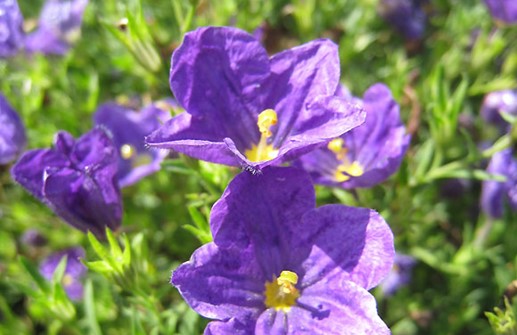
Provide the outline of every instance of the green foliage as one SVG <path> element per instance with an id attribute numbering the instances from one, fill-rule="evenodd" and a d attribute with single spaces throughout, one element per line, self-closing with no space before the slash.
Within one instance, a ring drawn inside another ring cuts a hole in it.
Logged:
<path id="1" fill-rule="evenodd" d="M 429 19 L 425 36 L 420 43 L 410 44 L 379 17 L 376 0 L 297 0 L 263 1 L 227 0 L 133 0 L 124 2 L 91 0 L 85 13 L 82 36 L 64 57 L 23 54 L 0 60 L 0 90 L 20 114 L 28 131 L 28 149 L 48 147 L 56 131 L 63 129 L 77 136 L 92 128 L 92 115 L 99 104 L 111 100 L 126 102 L 136 99 L 145 103 L 171 97 L 168 78 L 171 53 L 181 43 L 184 33 L 203 25 L 233 25 L 251 32 L 261 26 L 264 44 L 271 54 L 319 37 L 330 38 L 339 44 L 342 82 L 358 97 L 372 84 L 384 81 L 392 90 L 412 138 L 410 149 L 398 172 L 383 184 L 372 188 L 352 191 L 316 186 L 318 204 L 336 203 L 373 208 L 380 212 L 393 229 L 397 250 L 418 258 L 411 283 L 389 298 L 374 289 L 380 314 L 395 334 L 515 334 L 515 302 L 506 299 L 504 307 L 496 307 L 510 284 L 517 279 L 516 213 L 508 210 L 501 220 L 491 220 L 479 213 L 479 198 L 482 180 L 505 180 L 503 176 L 486 173 L 486 161 L 497 152 L 515 145 L 517 132 L 512 115 L 504 116 L 514 129 L 505 136 L 480 118 L 479 111 L 485 92 L 517 87 L 517 26 L 500 26 L 492 20 L 482 1 L 431 0 L 427 12 Z M 124 224 L 120 232 L 107 231 L 105 241 L 70 228 L 11 180 L 8 166 L 0 167 L 0 272 L 0 334 L 201 334 L 207 322 L 190 309 L 169 282 L 171 271 L 189 258 L 195 248 L 212 240 L 209 225 L 210 210 L 238 169 L 202 162 L 180 155 L 164 161 L 161 171 L 123 190 Z M 36 266 L 52 251 L 79 245 L 87 250 L 83 262 L 88 268 L 83 301 L 70 301 L 61 284 L 66 262 L 63 258 L 51 282 L 43 279 Z M 36 20 L 42 1 L 19 0 L 28 26 Z M 46 238 L 46 245 L 30 245 L 23 242 L 22 233 L 34 227 Z"/>

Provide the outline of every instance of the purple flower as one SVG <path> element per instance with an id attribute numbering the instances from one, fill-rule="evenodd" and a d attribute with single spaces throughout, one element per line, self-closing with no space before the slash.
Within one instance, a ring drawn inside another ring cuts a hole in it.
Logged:
<path id="1" fill-rule="evenodd" d="M 359 187 L 371 187 L 385 180 L 397 170 L 408 147 L 410 139 L 400 118 L 399 107 L 393 98 L 389 89 L 384 84 L 374 84 L 365 93 L 363 101 L 367 114 L 365 123 L 340 137 L 330 141 L 326 147 L 321 148 L 301 157 L 296 163 L 309 172 L 316 183 L 333 186 L 338 186 L 349 189 Z"/>
<path id="2" fill-rule="evenodd" d="M 26 138 L 25 129 L 20 118 L 13 108 L 9 104 L 6 98 L 0 93 L 0 165 L 7 164 L 16 158 L 24 148 L 26 144 Z"/>
<path id="3" fill-rule="evenodd" d="M 94 116 L 94 120 L 97 125 L 102 125 L 109 129 L 113 136 L 113 141 L 119 152 L 118 167 L 118 175 L 120 187 L 124 187 L 132 184 L 144 177 L 159 170 L 163 159 L 167 156 L 166 150 L 150 150 L 145 146 L 144 137 L 162 125 L 164 121 L 170 118 L 170 114 L 160 107 L 164 102 L 154 104 L 150 105 L 138 112 L 114 103 L 107 103 L 100 106 Z"/>
<path id="4" fill-rule="evenodd" d="M 415 40 L 421 39 L 424 35 L 426 22 L 427 19 L 423 7 L 427 2 L 427 0 L 381 0 L 379 3 L 379 11 L 381 16 L 399 33 L 403 35 L 406 39 Z"/>
<path id="5" fill-rule="evenodd" d="M 57 134 L 54 141 L 54 149 L 39 149 L 26 152 L 13 167 L 12 172 L 13 178 L 37 198 L 48 206 L 67 223 L 84 232 L 89 231 L 98 236 L 104 236 L 106 226 L 113 230 L 120 226 L 122 213 L 122 205 L 117 177 L 117 169 L 118 159 L 117 150 L 111 139 L 103 129 L 97 127 L 76 140 L 69 133 L 62 131 Z"/>
<path id="6" fill-rule="evenodd" d="M 329 205 L 315 208 L 315 195 L 309 176 L 300 169 L 282 167 L 270 167 L 263 170 L 262 174 L 254 175 L 244 172 L 235 177 L 212 210 L 210 223 L 214 240 L 195 251 L 190 261 L 181 265 L 173 272 L 171 281 L 192 308 L 203 316 L 215 320 L 208 325 L 205 334 L 388 334 L 389 330 L 377 314 L 375 299 L 367 291 L 378 284 L 388 273 L 392 265 L 394 254 L 392 233 L 384 220 L 374 210 L 336 205 Z"/>
<path id="7" fill-rule="evenodd" d="M 75 300 L 80 300 L 83 296 L 83 286 L 80 279 L 86 274 L 86 267 L 81 263 L 80 258 L 84 258 L 85 254 L 84 250 L 79 247 L 76 248 L 71 248 L 60 252 L 56 252 L 47 257 L 40 265 L 39 270 L 43 277 L 50 281 L 58 265 L 63 257 L 67 257 L 67 261 L 65 271 L 62 280 L 62 285 L 70 299 Z"/>
<path id="8" fill-rule="evenodd" d="M 396 253 L 395 255 L 393 267 L 386 278 L 381 282 L 379 286 L 386 296 L 392 295 L 402 287 L 410 283 L 412 268 L 416 265 L 416 261 L 412 256 Z"/>
<path id="9" fill-rule="evenodd" d="M 502 90 L 488 93 L 484 98 L 480 113 L 484 120 L 499 127 L 505 131 L 508 127 L 508 123 L 502 118 L 501 114 L 504 113 L 517 117 L 517 90 Z"/>
<path id="10" fill-rule="evenodd" d="M 45 54 L 56 54 L 60 55 L 64 54 L 69 50 L 70 46 L 77 38 L 79 34 L 85 8 L 89 0 L 47 0 L 40 15 L 39 22 L 37 30 L 27 35 L 26 40 L 25 47 L 28 52 L 39 52 Z"/>
<path id="11" fill-rule="evenodd" d="M 0 58 L 10 57 L 16 53 L 23 44 L 24 36 L 22 27 L 23 23 L 23 18 L 16 0 L 0 0 Z"/>
<path id="12" fill-rule="evenodd" d="M 365 112 L 335 94 L 339 83 L 340 69 L 337 45 L 327 40 L 317 40 L 280 53 L 269 58 L 264 48 L 254 37 L 239 29 L 224 27 L 205 27 L 186 34 L 183 44 L 173 53 L 170 80 L 171 88 L 179 103 L 187 111 L 170 120 L 161 128 L 146 138 L 149 146 L 174 150 L 202 160 L 234 166 L 242 166 L 254 171 L 272 164 L 278 164 L 295 158 L 332 138 L 339 136 L 363 122 Z"/>
<path id="13" fill-rule="evenodd" d="M 485 0 L 485 2 L 493 18 L 494 18 L 508 24 L 512 24 L 517 23 L 517 1 L 513 0 Z"/>
<path id="14" fill-rule="evenodd" d="M 492 174 L 499 174 L 505 176 L 507 179 L 506 183 L 492 180 L 483 182 L 481 198 L 481 207 L 484 213 L 493 218 L 500 218 L 503 216 L 504 204 L 507 200 L 514 210 L 517 210 L 517 160 L 513 158 L 511 149 L 506 149 L 493 155 L 486 171 Z"/>

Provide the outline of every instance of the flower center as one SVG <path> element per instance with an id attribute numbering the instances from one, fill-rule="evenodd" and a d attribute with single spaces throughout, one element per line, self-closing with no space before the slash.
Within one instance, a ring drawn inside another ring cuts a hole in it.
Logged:
<path id="1" fill-rule="evenodd" d="M 356 161 L 351 162 L 347 157 L 348 149 L 344 145 L 344 140 L 341 138 L 336 138 L 328 143 L 328 149 L 334 153 L 336 157 L 341 163 L 336 169 L 334 173 L 334 177 L 335 181 L 340 182 L 344 182 L 350 179 L 350 177 L 358 177 L 364 174 L 364 170 L 360 163 Z"/>
<path id="2" fill-rule="evenodd" d="M 245 150 L 245 155 L 250 161 L 257 162 L 268 160 L 276 158 L 278 154 L 278 150 L 273 148 L 273 145 L 267 143 L 268 139 L 272 137 L 272 133 L 270 128 L 277 123 L 277 116 L 276 112 L 272 109 L 266 109 L 258 115 L 257 125 L 261 134 L 261 136 L 258 145 L 253 144 L 251 149 Z"/>
<path id="3" fill-rule="evenodd" d="M 283 310 L 284 312 L 288 312 L 292 306 L 296 304 L 296 299 L 301 295 L 295 286 L 298 281 L 298 276 L 296 273 L 289 271 L 282 271 L 279 277 L 274 277 L 272 281 L 265 283 L 265 305 L 269 308 L 274 308 L 277 310 Z"/>
<path id="4" fill-rule="evenodd" d="M 122 158 L 126 160 L 131 158 L 136 154 L 136 150 L 135 149 L 132 145 L 128 144 L 125 144 L 120 147 L 120 154 Z"/>
<path id="5" fill-rule="evenodd" d="M 65 274 L 62 278 L 62 283 L 64 287 L 67 287 L 71 285 L 74 281 L 73 277 L 69 274 Z"/>

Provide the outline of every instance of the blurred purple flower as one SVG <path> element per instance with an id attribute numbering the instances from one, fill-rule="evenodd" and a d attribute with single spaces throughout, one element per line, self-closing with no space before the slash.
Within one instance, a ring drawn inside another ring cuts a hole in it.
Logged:
<path id="1" fill-rule="evenodd" d="M 21 241 L 25 246 L 38 248 L 43 246 L 47 244 L 47 239 L 36 229 L 29 229 L 25 231 L 21 237 Z"/>
<path id="2" fill-rule="evenodd" d="M 493 181 L 483 181 L 481 197 L 481 208 L 485 214 L 492 218 L 501 218 L 503 215 L 505 202 L 508 201 L 511 207 L 515 210 L 517 210 L 517 160 L 513 157 L 511 149 L 507 149 L 494 154 L 492 157 L 487 168 L 487 172 L 494 174 L 499 174 L 505 176 L 508 180 L 505 182 Z"/>
<path id="3" fill-rule="evenodd" d="M 512 24 L 517 23 L 517 1 L 513 0 L 485 0 L 485 2 L 493 18 L 494 18 L 508 24 Z"/>
<path id="4" fill-rule="evenodd" d="M 56 134 L 53 149 L 39 149 L 26 152 L 12 168 L 12 177 L 37 198 L 48 206 L 67 223 L 84 232 L 89 231 L 100 237 L 104 236 L 106 226 L 113 230 L 120 226 L 122 213 L 122 205 L 117 176 L 117 168 L 118 160 L 117 149 L 113 144 L 111 139 L 102 128 L 97 127 L 76 140 L 69 133 L 62 131 Z"/>
<path id="5" fill-rule="evenodd" d="M 94 116 L 94 120 L 96 124 L 105 126 L 113 135 L 113 141 L 119 152 L 118 167 L 118 177 L 120 187 L 126 187 L 136 182 L 146 176 L 160 170 L 161 163 L 167 155 L 167 150 L 149 150 L 145 145 L 144 138 L 163 124 L 166 120 L 170 119 L 170 113 L 161 105 L 170 103 L 163 101 L 147 106 L 137 113 L 131 109 L 115 103 L 105 103 L 98 108 Z"/>
<path id="6" fill-rule="evenodd" d="M 381 282 L 379 286 L 386 296 L 392 295 L 402 287 L 408 285 L 411 279 L 411 273 L 413 268 L 416 264 L 416 260 L 412 256 L 396 253 L 395 255 L 393 267 L 386 278 Z"/>
<path id="7" fill-rule="evenodd" d="M 208 324 L 205 334 L 363 334 L 390 334 L 389 330 L 377 313 L 375 300 L 367 290 L 377 285 L 388 273 L 392 265 L 394 254 L 392 233 L 384 220 L 373 210 L 332 204 L 315 209 L 315 195 L 309 176 L 301 170 L 284 167 L 267 167 L 258 176 L 243 172 L 234 178 L 212 210 L 210 224 L 214 240 L 195 251 L 190 261 L 181 265 L 173 272 L 171 282 L 195 311 L 214 321 Z"/>
<path id="8" fill-rule="evenodd" d="M 67 257 L 67 261 L 65 271 L 62 280 L 62 285 L 70 299 L 75 300 L 80 300 L 83 296 L 83 286 L 81 282 L 82 277 L 86 274 L 86 267 L 81 263 L 80 258 L 84 258 L 85 254 L 84 250 L 79 247 L 75 248 L 72 248 L 51 254 L 40 264 L 39 270 L 43 277 L 50 281 L 58 265 L 63 257 Z"/>
<path id="9" fill-rule="evenodd" d="M 5 97 L 0 92 L 0 165 L 7 164 L 16 158 L 23 150 L 26 144 L 26 138 L 25 129 L 19 116 L 16 112 L 10 105 Z"/>
<path id="10" fill-rule="evenodd" d="M 60 55 L 64 54 L 69 50 L 70 46 L 79 36 L 84 11 L 89 0 L 47 0 L 40 15 L 38 29 L 26 36 L 25 47 L 28 52 L 39 52 L 45 54 L 56 54 Z"/>
<path id="11" fill-rule="evenodd" d="M 345 134 L 329 142 L 328 146 L 316 150 L 303 156 L 295 163 L 310 173 L 315 183 L 346 188 L 371 187 L 385 180 L 398 169 L 409 145 L 410 136 L 406 134 L 406 130 L 401 120 L 398 105 L 394 100 L 388 87 L 382 84 L 374 84 L 365 93 L 363 101 L 367 114 L 365 123 Z M 344 87 L 341 94 L 357 104 L 361 103 L 359 99 L 351 97 Z"/>
<path id="12" fill-rule="evenodd" d="M 502 118 L 501 114 L 504 113 L 517 117 L 517 90 L 502 90 L 488 93 L 484 98 L 480 113 L 484 120 L 499 127 L 502 131 L 506 131 L 508 127 L 508 123 Z"/>
<path id="13" fill-rule="evenodd" d="M 423 8 L 428 1 L 426 0 L 381 0 L 379 3 L 379 14 L 390 24 L 391 24 L 396 31 L 401 34 L 407 39 L 412 40 L 417 40 L 422 39 L 425 31 L 426 22 L 427 18 Z"/>
<path id="14" fill-rule="evenodd" d="M 24 36 L 22 25 L 23 25 L 23 17 L 16 0 L 0 0 L 0 58 L 4 58 L 12 56 L 23 46 Z"/>
<path id="15" fill-rule="evenodd" d="M 253 36 L 239 29 L 226 27 L 205 27 L 186 34 L 183 44 L 173 53 L 170 80 L 171 88 L 179 103 L 187 111 L 169 120 L 166 124 L 145 139 L 150 147 L 171 149 L 202 160 L 234 166 L 242 166 L 254 172 L 266 166 L 291 160 L 315 148 L 319 145 L 350 130 L 363 122 L 365 112 L 335 94 L 339 83 L 340 71 L 339 57 L 336 45 L 328 40 L 317 40 L 277 54 L 270 58 L 261 44 Z"/>

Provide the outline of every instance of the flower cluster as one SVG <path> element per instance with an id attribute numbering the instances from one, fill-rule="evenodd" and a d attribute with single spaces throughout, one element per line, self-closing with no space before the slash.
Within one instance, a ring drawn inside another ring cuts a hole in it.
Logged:
<path id="1" fill-rule="evenodd" d="M 163 101 L 150 105 L 138 112 L 113 102 L 100 105 L 93 118 L 97 127 L 76 139 L 63 130 L 56 135 L 53 148 L 32 150 L 25 153 L 12 168 L 12 177 L 70 225 L 103 237 L 105 227 L 117 230 L 123 217 L 120 189 L 159 169 L 167 150 L 149 151 L 147 147 L 172 150 L 211 162 L 242 167 L 246 170 L 233 179 L 212 209 L 209 225 L 214 240 L 195 251 L 190 261 L 179 266 L 173 273 L 171 282 L 195 311 L 211 320 L 204 334 L 390 334 L 389 329 L 377 314 L 375 298 L 367 291 L 379 284 L 391 271 L 395 254 L 392 231 L 384 220 L 375 210 L 330 204 L 316 208 L 313 182 L 350 188 L 370 187 L 385 180 L 397 170 L 409 144 L 409 137 L 401 120 L 398 106 L 386 85 L 376 84 L 367 90 L 362 100 L 351 96 L 340 83 L 340 67 L 337 46 L 328 40 L 317 40 L 282 52 L 271 57 L 254 37 L 236 28 L 206 27 L 186 34 L 184 43 L 173 53 L 170 78 L 171 89 L 184 112 L 170 119 Z M 42 264 L 41 271 L 45 276 L 53 272 L 61 253 Z M 78 277 L 71 273 L 83 271 L 72 262 L 78 257 L 71 255 L 64 275 L 68 279 Z M 80 282 L 72 281 L 75 286 L 66 286 L 72 299 L 80 296 Z M 279 166 L 293 161 L 294 167 Z M 52 28 L 41 23 L 42 31 Z"/>
<path id="2" fill-rule="evenodd" d="M 0 0 L 0 58 L 10 57 L 17 53 L 20 49 L 25 49 L 26 52 L 31 53 L 56 54 L 61 55 L 66 53 L 79 34 L 83 16 L 88 0 L 47 0 L 45 3 L 40 15 L 38 27 L 36 30 L 26 35 L 23 30 L 23 17 L 16 0 Z"/>
<path id="3" fill-rule="evenodd" d="M 327 40 L 318 40 L 280 53 L 268 58 L 263 48 L 252 36 L 237 29 L 208 27 L 186 34 L 184 42 L 173 54 L 170 81 L 172 90 L 185 112 L 173 118 L 146 138 L 148 146 L 169 149 L 211 162 L 244 167 L 246 171 L 235 177 L 212 209 L 210 223 L 213 241 L 195 251 L 190 261 L 179 266 L 172 274 L 171 282 L 195 311 L 212 320 L 204 334 L 389 334 L 389 330 L 377 314 L 375 300 L 367 291 L 379 284 L 392 268 L 394 253 L 392 233 L 385 221 L 373 210 L 334 204 L 316 208 L 312 181 L 347 187 L 366 187 L 379 183 L 395 172 L 409 144 L 409 138 L 400 119 L 398 108 L 386 86 L 379 84 L 367 90 L 363 101 L 349 95 L 339 83 L 339 63 L 335 45 Z M 298 158 L 294 165 L 304 168 L 274 167 Z"/>

